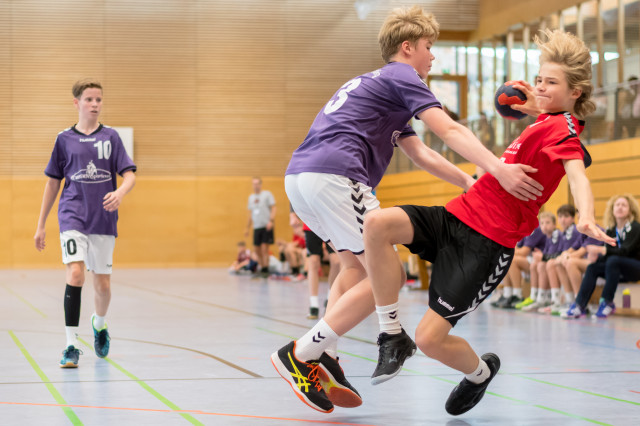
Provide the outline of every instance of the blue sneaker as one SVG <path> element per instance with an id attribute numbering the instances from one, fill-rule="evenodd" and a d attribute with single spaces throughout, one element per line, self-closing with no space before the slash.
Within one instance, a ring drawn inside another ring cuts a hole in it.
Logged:
<path id="1" fill-rule="evenodd" d="M 585 315 L 587 313 L 581 309 L 575 302 L 573 302 L 567 311 L 561 313 L 560 317 L 567 319 L 579 318 Z"/>
<path id="2" fill-rule="evenodd" d="M 596 313 L 592 315 L 592 318 L 607 318 L 607 317 L 615 312 L 615 304 L 612 302 L 607 302 L 603 299 L 600 299 L 600 303 L 598 309 Z"/>
<path id="3" fill-rule="evenodd" d="M 110 338 L 106 324 L 101 330 L 97 330 L 94 326 L 94 321 L 95 315 L 92 315 L 91 320 L 93 330 L 94 334 L 94 349 L 97 356 L 101 358 L 105 358 L 108 354 L 110 346 Z"/>
<path id="4" fill-rule="evenodd" d="M 63 356 L 60 362 L 60 368 L 77 368 L 80 354 L 83 352 L 76 348 L 72 345 L 70 345 L 62 352 Z"/>

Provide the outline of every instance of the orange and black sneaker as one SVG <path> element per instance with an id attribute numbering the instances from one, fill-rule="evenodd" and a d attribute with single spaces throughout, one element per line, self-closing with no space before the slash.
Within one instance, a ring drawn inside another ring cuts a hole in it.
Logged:
<path id="1" fill-rule="evenodd" d="M 325 352 L 319 357 L 320 376 L 320 380 L 327 396 L 332 403 L 337 406 L 350 408 L 362 405 L 362 399 L 357 391 L 347 380 L 341 367 L 338 362 L 339 358 L 334 359 Z"/>
<path id="2" fill-rule="evenodd" d="M 303 362 L 297 359 L 294 354 L 294 350 L 296 342 L 293 341 L 272 354 L 271 361 L 278 372 L 290 385 L 301 401 L 312 408 L 325 413 L 329 413 L 333 411 L 334 406 L 327 396 L 319 379 L 320 369 L 317 360 Z"/>

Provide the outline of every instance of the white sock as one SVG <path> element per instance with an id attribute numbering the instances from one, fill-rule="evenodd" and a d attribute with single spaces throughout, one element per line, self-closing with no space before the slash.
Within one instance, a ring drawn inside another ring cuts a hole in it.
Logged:
<path id="1" fill-rule="evenodd" d="M 390 305 L 384 306 L 376 306 L 376 312 L 378 316 L 380 327 L 380 331 L 390 334 L 400 334 L 402 329 L 401 328 L 398 311 L 399 305 L 398 301 L 395 303 Z"/>
<path id="2" fill-rule="evenodd" d="M 309 301 L 310 299 L 310 307 L 314 308 L 318 308 L 319 306 L 319 299 L 317 295 L 315 296 L 310 296 Z"/>
<path id="3" fill-rule="evenodd" d="M 337 340 L 336 340 L 332 342 L 331 343 L 328 347 L 325 348 L 325 352 L 330 356 L 335 359 L 337 359 L 338 356 L 337 351 Z"/>
<path id="4" fill-rule="evenodd" d="M 466 379 L 473 383 L 478 384 L 483 382 L 490 377 L 491 372 L 488 366 L 485 361 L 479 358 L 479 362 L 478 366 L 474 372 L 465 375 Z"/>
<path id="5" fill-rule="evenodd" d="M 503 295 L 505 298 L 509 298 L 512 296 L 513 292 L 513 289 L 514 288 L 505 286 L 503 289 Z"/>
<path id="6" fill-rule="evenodd" d="M 73 346 L 77 348 L 78 348 L 78 333 L 79 327 L 77 326 L 67 326 L 65 327 L 67 342 L 67 347 L 72 345 Z"/>
<path id="7" fill-rule="evenodd" d="M 560 302 L 560 295 L 561 291 L 560 288 L 552 288 L 551 291 L 551 299 L 554 304 L 559 304 Z"/>
<path id="8" fill-rule="evenodd" d="M 532 286 L 529 298 L 533 300 L 535 300 L 537 299 L 538 289 L 539 288 L 533 287 Z"/>
<path id="9" fill-rule="evenodd" d="M 543 290 L 539 289 L 538 294 L 537 301 L 542 303 L 547 301 L 548 299 L 549 301 L 550 294 L 550 290 Z"/>
<path id="10" fill-rule="evenodd" d="M 317 324 L 296 342 L 294 354 L 300 361 L 318 360 L 322 353 L 335 342 L 337 342 L 338 336 L 322 318 Z"/>
<path id="11" fill-rule="evenodd" d="M 522 288 L 514 288 L 513 291 L 513 295 L 519 298 L 522 298 Z"/>
<path id="12" fill-rule="evenodd" d="M 574 293 L 572 292 L 565 292 L 565 303 L 571 303 L 574 301 L 575 297 Z"/>
<path id="13" fill-rule="evenodd" d="M 100 316 L 95 313 L 94 314 L 92 318 L 93 324 L 92 324 L 95 329 L 99 331 L 105 328 L 105 317 Z"/>

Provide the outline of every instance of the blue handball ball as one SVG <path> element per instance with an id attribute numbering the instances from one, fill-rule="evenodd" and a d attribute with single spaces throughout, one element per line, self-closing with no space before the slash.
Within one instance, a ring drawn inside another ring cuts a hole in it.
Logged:
<path id="1" fill-rule="evenodd" d="M 495 108 L 500 115 L 506 119 L 513 120 L 518 120 L 528 116 L 525 113 L 512 109 L 510 105 L 518 104 L 520 105 L 525 104 L 527 99 L 525 94 L 512 86 L 517 82 L 509 81 L 500 86 L 500 88 L 496 91 L 495 98 Z"/>

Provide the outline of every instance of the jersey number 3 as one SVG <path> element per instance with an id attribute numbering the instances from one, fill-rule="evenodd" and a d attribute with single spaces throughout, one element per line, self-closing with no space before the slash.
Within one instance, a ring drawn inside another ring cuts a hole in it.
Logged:
<path id="1" fill-rule="evenodd" d="M 342 86 L 341 90 L 338 91 L 336 100 L 330 100 L 327 104 L 324 109 L 324 113 L 327 115 L 338 110 L 343 104 L 347 101 L 349 92 L 355 89 L 359 86 L 361 82 L 361 78 L 356 78 L 346 83 Z"/>

